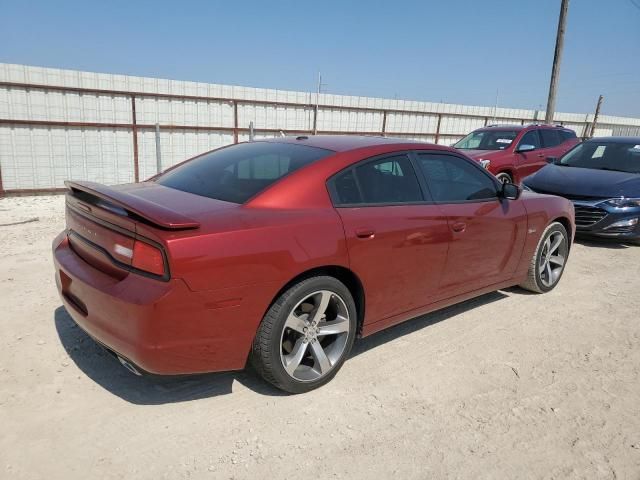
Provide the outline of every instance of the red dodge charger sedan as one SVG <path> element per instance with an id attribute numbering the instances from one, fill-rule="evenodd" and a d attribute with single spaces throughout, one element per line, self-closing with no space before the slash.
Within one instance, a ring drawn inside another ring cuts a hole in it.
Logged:
<path id="1" fill-rule="evenodd" d="M 548 292 L 558 283 L 566 263 L 575 230 L 573 205 L 566 199 L 520 191 L 516 184 L 502 184 L 475 162 L 452 148 L 397 139 L 344 136 L 302 136 L 238 144 L 214 150 L 189 160 L 145 182 L 111 187 L 89 182 L 66 182 L 66 228 L 53 242 L 57 285 L 64 305 L 76 323 L 134 373 L 179 374 L 244 369 L 248 359 L 266 380 L 291 393 L 306 392 L 329 381 L 345 361 L 357 336 L 366 336 L 416 316 L 495 290 L 515 285 L 537 292 Z"/>

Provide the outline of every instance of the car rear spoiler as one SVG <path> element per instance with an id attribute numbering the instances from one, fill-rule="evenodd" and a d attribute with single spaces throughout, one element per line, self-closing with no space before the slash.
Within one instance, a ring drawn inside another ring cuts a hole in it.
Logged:
<path id="1" fill-rule="evenodd" d="M 126 211 L 127 213 L 140 218 L 153 225 L 160 228 L 170 230 L 175 230 L 194 229 L 199 227 L 200 223 L 168 208 L 135 195 L 94 182 L 82 181 L 65 181 L 65 186 L 72 192 L 82 192 L 107 202 Z"/>

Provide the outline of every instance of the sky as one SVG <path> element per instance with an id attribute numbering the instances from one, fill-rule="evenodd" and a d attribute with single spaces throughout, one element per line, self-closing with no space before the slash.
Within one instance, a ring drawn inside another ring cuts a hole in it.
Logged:
<path id="1" fill-rule="evenodd" d="M 545 109 L 561 0 L 337 1 L 219 1 L 111 0 L 59 1 L 0 0 L 0 62 L 258 87 L 315 92 L 318 72 L 323 75 L 323 91 L 328 93 L 493 106 L 497 98 L 499 107 Z M 599 94 L 605 95 L 602 114 L 640 117 L 640 0 L 570 0 L 556 110 L 564 112 L 593 112 Z"/>

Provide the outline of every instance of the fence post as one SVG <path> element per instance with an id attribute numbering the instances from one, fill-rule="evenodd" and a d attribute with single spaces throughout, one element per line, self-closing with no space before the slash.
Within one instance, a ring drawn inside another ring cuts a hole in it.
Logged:
<path id="1" fill-rule="evenodd" d="M 437 116 L 437 126 L 435 136 L 435 144 L 438 144 L 440 137 L 440 130 L 441 124 L 442 114 L 439 113 Z"/>
<path id="2" fill-rule="evenodd" d="M 160 132 L 160 128 L 159 123 L 156 123 L 155 128 L 155 139 L 156 153 L 157 173 L 161 173 L 162 171 L 161 149 Z"/>
<path id="3" fill-rule="evenodd" d="M 318 105 L 316 104 L 315 108 L 314 106 L 313 125 L 313 130 L 312 132 L 315 136 L 317 133 L 317 125 L 318 109 Z"/>
<path id="4" fill-rule="evenodd" d="M 382 125 L 381 133 L 384 138 L 386 130 L 387 115 L 387 111 L 385 110 L 383 110 L 383 114 Z"/>
<path id="5" fill-rule="evenodd" d="M 1 165 L 0 167 L 0 197 L 3 197 L 4 195 L 4 190 L 2 180 L 2 176 Z"/>
<path id="6" fill-rule="evenodd" d="M 233 100 L 234 116 L 234 126 L 233 131 L 234 143 L 237 144 L 239 140 L 238 129 L 238 104 L 236 100 Z"/>
<path id="7" fill-rule="evenodd" d="M 139 165 L 138 140 L 137 135 L 138 131 L 137 127 L 136 110 L 136 99 L 135 95 L 131 95 L 132 121 L 133 148 L 134 162 L 134 180 L 136 183 L 139 182 Z"/>
<path id="8" fill-rule="evenodd" d="M 253 141 L 254 139 L 254 125 L 253 121 L 250 121 L 249 126 L 249 141 Z"/>

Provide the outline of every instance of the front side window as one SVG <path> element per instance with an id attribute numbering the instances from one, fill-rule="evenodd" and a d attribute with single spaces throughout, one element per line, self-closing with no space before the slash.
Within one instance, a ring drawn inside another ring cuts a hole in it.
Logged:
<path id="1" fill-rule="evenodd" d="M 515 130 L 492 129 L 488 130 L 478 130 L 471 133 L 453 145 L 453 147 L 464 150 L 468 149 L 487 150 L 503 150 L 511 145 L 519 132 Z"/>
<path id="2" fill-rule="evenodd" d="M 406 155 L 398 155 L 367 162 L 340 174 L 333 180 L 333 187 L 335 196 L 334 203 L 339 204 L 390 204 L 421 202 L 423 198 L 419 183 L 410 161 Z"/>
<path id="3" fill-rule="evenodd" d="M 531 130 L 525 134 L 519 142 L 519 146 L 526 145 L 532 145 L 536 149 L 541 147 L 540 139 L 537 130 Z"/>
<path id="4" fill-rule="evenodd" d="M 207 153 L 185 163 L 160 175 L 155 181 L 164 186 L 206 197 L 236 203 L 244 203 L 284 176 L 315 161 L 335 153 L 329 150 L 297 144 L 270 142 L 250 142 L 231 146 Z"/>
<path id="5" fill-rule="evenodd" d="M 449 203 L 473 201 L 479 201 L 497 198 L 497 188 L 495 183 L 488 175 L 465 160 L 455 156 L 443 154 L 418 154 L 418 162 L 426 178 L 431 194 L 435 201 L 443 203 Z"/>
<path id="6" fill-rule="evenodd" d="M 592 169 L 620 171 L 630 173 L 640 174 L 640 144 L 631 143 L 590 141 L 578 145 L 561 158 L 560 165 L 571 167 L 588 168 Z"/>

